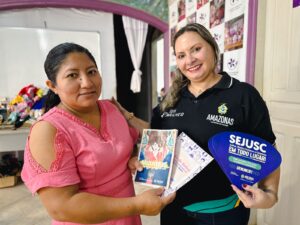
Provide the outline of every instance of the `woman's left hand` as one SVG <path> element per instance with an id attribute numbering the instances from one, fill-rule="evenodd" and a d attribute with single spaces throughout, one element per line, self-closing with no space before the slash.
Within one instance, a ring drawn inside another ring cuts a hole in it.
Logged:
<path id="1" fill-rule="evenodd" d="M 140 162 L 139 160 L 138 162 L 138 158 L 139 157 L 135 156 L 131 158 L 130 158 L 128 162 L 128 166 L 131 171 L 132 174 L 135 174 L 136 170 L 141 171 L 143 170 L 143 166 Z"/>
<path id="2" fill-rule="evenodd" d="M 239 198 L 243 203 L 246 208 L 269 208 L 273 206 L 277 201 L 277 194 L 271 191 L 265 191 L 259 188 L 244 184 L 243 187 L 244 191 L 241 190 L 234 185 L 233 184 L 231 185 L 233 189 L 237 194 Z"/>

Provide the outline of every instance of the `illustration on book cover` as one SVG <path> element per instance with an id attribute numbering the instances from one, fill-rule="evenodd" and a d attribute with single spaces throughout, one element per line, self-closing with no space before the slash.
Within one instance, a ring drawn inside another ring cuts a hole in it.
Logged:
<path id="1" fill-rule="evenodd" d="M 139 155 L 139 160 L 142 164 L 144 168 L 142 171 L 137 171 L 135 178 L 135 182 L 140 182 L 148 185 L 168 187 L 169 183 L 173 160 L 177 134 L 178 131 L 176 129 L 168 130 L 144 129 L 141 141 Z"/>

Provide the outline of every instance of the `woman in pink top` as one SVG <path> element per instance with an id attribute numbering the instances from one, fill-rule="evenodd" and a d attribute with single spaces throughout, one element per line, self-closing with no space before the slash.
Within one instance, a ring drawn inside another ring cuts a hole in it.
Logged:
<path id="1" fill-rule="evenodd" d="M 102 82 L 95 60 L 89 51 L 83 47 L 73 43 L 64 43 L 55 47 L 49 52 L 44 65 L 48 79 L 46 83 L 49 88 L 46 104 L 46 112 L 42 117 L 32 128 L 26 145 L 22 175 L 22 179 L 32 193 L 37 193 L 49 214 L 53 219 L 53 225 L 95 224 L 124 225 L 141 225 L 139 214 L 150 215 L 158 214 L 164 207 L 174 199 L 174 195 L 165 198 L 161 198 L 162 189 L 152 189 L 135 196 L 131 175 L 128 165 L 132 152 L 133 147 L 138 137 L 138 131 L 128 126 L 126 120 L 113 104 L 106 100 L 99 101 Z"/>

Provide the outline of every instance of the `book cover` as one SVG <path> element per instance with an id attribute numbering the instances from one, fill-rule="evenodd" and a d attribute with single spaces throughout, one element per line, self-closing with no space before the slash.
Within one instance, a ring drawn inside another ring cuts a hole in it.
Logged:
<path id="1" fill-rule="evenodd" d="M 143 132 L 140 145 L 139 150 L 138 160 L 140 161 L 144 168 L 142 171 L 137 171 L 135 177 L 135 182 L 139 182 L 146 185 L 154 186 L 158 187 L 158 186 L 167 188 L 169 185 L 170 177 L 172 169 L 175 147 L 178 130 L 174 129 L 165 130 L 153 129 L 144 129 Z"/>
<path id="2" fill-rule="evenodd" d="M 183 132 L 177 137 L 176 144 L 173 166 L 171 175 L 170 186 L 164 191 L 163 196 L 167 196 L 167 195 L 176 191 L 183 186 L 188 182 L 206 167 L 213 159 L 210 155 L 192 140 L 189 136 Z"/>

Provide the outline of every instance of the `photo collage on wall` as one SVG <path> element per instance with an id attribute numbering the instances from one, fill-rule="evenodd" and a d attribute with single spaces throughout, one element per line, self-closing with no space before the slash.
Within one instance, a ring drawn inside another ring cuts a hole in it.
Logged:
<path id="1" fill-rule="evenodd" d="M 220 49 L 220 59 L 218 65 L 218 71 L 225 71 L 233 77 L 241 81 L 246 81 L 246 64 L 247 48 L 248 14 L 248 0 L 175 0 L 169 5 L 170 49 L 170 85 L 175 74 L 176 64 L 176 59 L 173 51 L 172 40 L 176 32 L 182 27 L 189 23 L 193 23 L 195 22 L 200 24 L 207 28 L 215 39 Z"/>

